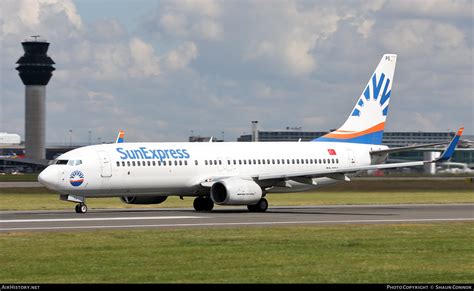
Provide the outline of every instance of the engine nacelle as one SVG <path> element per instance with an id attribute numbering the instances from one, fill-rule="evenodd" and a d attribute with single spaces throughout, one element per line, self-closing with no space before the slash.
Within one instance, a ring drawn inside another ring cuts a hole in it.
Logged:
<path id="1" fill-rule="evenodd" d="M 163 202 L 167 199 L 167 196 L 127 196 L 123 197 L 120 197 L 121 201 L 127 204 L 159 204 Z"/>
<path id="2" fill-rule="evenodd" d="M 260 186 L 253 181 L 240 179 L 236 178 L 228 178 L 215 183 L 211 186 L 210 194 L 211 198 L 215 204 L 222 205 L 252 205 L 257 203 L 262 197 L 262 190 Z"/>

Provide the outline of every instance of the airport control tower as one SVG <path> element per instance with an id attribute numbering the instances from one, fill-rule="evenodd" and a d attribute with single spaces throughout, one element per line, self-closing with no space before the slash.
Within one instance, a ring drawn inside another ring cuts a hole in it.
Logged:
<path id="1" fill-rule="evenodd" d="M 16 68 L 19 72 L 20 77 L 25 86 L 25 156 L 30 158 L 41 159 L 45 159 L 45 116 L 46 86 L 51 78 L 52 72 L 56 69 L 53 67 L 54 61 L 46 54 L 50 43 L 38 39 L 39 36 L 32 36 L 33 40 L 21 42 L 25 53 L 17 62 L 18 66 Z"/>

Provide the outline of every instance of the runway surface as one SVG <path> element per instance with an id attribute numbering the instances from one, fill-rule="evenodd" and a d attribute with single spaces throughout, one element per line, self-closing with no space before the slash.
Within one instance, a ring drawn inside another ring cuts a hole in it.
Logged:
<path id="1" fill-rule="evenodd" d="M 73 209 L 66 211 L 6 211 L 0 213 L 0 233 L 23 231 L 75 231 L 97 229 L 136 229 L 151 228 L 216 227 L 269 226 L 298 225 L 351 224 L 381 224 L 404 223 L 426 223 L 441 222 L 474 221 L 474 204 L 411 204 L 409 205 L 363 205 L 359 206 L 349 205 L 327 206 L 277 207 L 271 207 L 264 213 L 251 213 L 244 207 L 219 207 L 211 212 L 199 213 L 190 208 L 132 209 L 115 209 L 111 210 L 99 209 L 92 209 L 86 214 L 76 214 Z"/>

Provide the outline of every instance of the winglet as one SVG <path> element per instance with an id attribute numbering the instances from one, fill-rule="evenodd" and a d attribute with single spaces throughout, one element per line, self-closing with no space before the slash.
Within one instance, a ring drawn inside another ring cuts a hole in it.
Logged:
<path id="1" fill-rule="evenodd" d="M 117 143 L 123 143 L 124 141 L 124 131 L 122 130 L 120 130 L 117 137 L 116 142 Z"/>
<path id="2" fill-rule="evenodd" d="M 451 141 L 447 148 L 446 149 L 441 155 L 438 159 L 435 160 L 436 162 L 441 161 L 445 161 L 449 160 L 452 156 L 457 145 L 464 129 L 464 127 L 461 127 L 458 131 L 457 133 Z"/>

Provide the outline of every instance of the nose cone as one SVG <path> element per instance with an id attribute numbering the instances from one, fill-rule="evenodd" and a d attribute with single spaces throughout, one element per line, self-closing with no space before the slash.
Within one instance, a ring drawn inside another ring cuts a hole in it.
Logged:
<path id="1" fill-rule="evenodd" d="M 55 189 L 58 181 L 58 174 L 57 169 L 55 169 L 50 166 L 49 166 L 39 174 L 38 179 L 39 183 L 40 183 L 44 186 L 50 189 Z"/>

